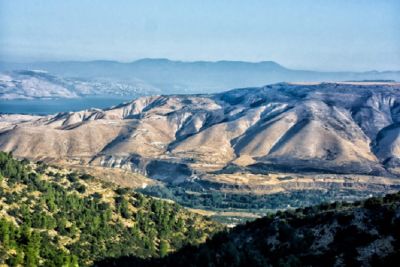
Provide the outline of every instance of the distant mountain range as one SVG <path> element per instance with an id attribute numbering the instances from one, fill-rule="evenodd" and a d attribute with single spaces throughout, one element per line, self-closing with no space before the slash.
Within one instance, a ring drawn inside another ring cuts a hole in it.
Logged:
<path id="1" fill-rule="evenodd" d="M 360 72 L 323 72 L 288 69 L 279 64 L 272 61 L 265 61 L 256 63 L 236 61 L 221 61 L 213 62 L 205 61 L 187 62 L 164 59 L 143 59 L 128 63 L 124 63 L 113 61 L 90 61 L 86 62 L 74 61 L 23 63 L 12 63 L 0 62 L 0 71 L 4 73 L 0 78 L 0 98 L 23 98 L 74 97 L 85 96 L 89 93 L 96 95 L 129 95 L 133 97 L 158 93 L 162 94 L 185 93 L 214 93 L 234 88 L 262 86 L 266 84 L 281 82 L 313 82 L 330 81 L 393 80 L 400 81 L 400 71 L 386 71 L 380 72 L 376 71 Z M 28 82 L 29 90 L 24 95 L 24 88 L 20 86 L 27 79 L 38 79 L 42 82 Z M 48 72 L 45 76 L 42 72 L 21 72 L 21 70 L 40 70 Z M 61 79 L 63 88 L 58 87 Z M 35 94 L 28 94 L 34 90 Z"/>

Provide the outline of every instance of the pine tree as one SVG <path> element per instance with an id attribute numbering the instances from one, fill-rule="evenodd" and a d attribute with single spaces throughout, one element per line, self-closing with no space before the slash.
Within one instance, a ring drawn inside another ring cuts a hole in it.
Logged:
<path id="1" fill-rule="evenodd" d="M 159 253 L 160 257 L 163 257 L 167 255 L 169 250 L 169 243 L 167 241 L 163 240 L 160 241 L 159 249 Z"/>
<path id="2" fill-rule="evenodd" d="M 1 240 L 4 247 L 7 248 L 9 244 L 10 238 L 10 229 L 9 224 L 6 220 L 2 219 L 0 222 L 0 230 Z"/>
<path id="3" fill-rule="evenodd" d="M 32 232 L 28 241 L 28 243 L 26 247 L 26 266 L 31 267 L 39 266 L 38 265 L 39 256 L 40 248 L 40 237 L 38 233 L 36 232 Z"/>

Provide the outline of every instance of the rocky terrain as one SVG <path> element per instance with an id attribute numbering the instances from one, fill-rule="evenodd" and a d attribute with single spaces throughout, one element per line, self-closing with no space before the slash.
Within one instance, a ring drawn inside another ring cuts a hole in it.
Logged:
<path id="1" fill-rule="evenodd" d="M 376 181 L 387 189 L 393 184 L 397 187 L 400 165 L 400 84 L 380 82 L 344 82 L 340 83 L 282 83 L 256 88 L 237 89 L 217 94 L 197 95 L 176 95 L 143 97 L 106 110 L 95 109 L 37 117 L 10 115 L 0 115 L 0 150 L 11 151 L 15 156 L 38 160 L 61 161 L 77 164 L 121 168 L 146 175 L 152 178 L 176 184 L 186 181 L 200 180 L 231 185 L 246 186 L 266 191 L 283 188 L 285 183 L 297 189 L 324 184 L 334 185 L 336 178 L 343 184 L 351 186 L 364 179 L 370 184 Z"/>

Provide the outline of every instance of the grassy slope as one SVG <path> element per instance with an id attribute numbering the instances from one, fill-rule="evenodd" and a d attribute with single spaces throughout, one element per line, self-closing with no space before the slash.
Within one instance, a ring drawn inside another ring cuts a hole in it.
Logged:
<path id="1" fill-rule="evenodd" d="M 106 257 L 118 257 L 126 255 L 134 255 L 142 258 L 163 256 L 188 244 L 199 244 L 218 231 L 222 230 L 222 226 L 203 217 L 189 212 L 176 204 L 154 199 L 111 184 L 100 181 L 89 175 L 84 175 L 41 164 L 34 164 L 15 160 L 6 153 L 0 152 L 0 263 L 17 266 L 64 266 L 89 265 L 95 260 L 100 260 Z"/>

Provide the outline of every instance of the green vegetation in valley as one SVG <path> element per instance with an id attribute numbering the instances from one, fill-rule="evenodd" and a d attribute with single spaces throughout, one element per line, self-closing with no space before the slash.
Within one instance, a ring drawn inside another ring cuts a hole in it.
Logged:
<path id="1" fill-rule="evenodd" d="M 203 244 L 196 246 L 188 246 L 164 258 L 144 260 L 132 257 L 104 260 L 96 265 L 101 266 L 138 266 L 142 267 L 155 266 L 193 267 L 198 266 L 253 266 L 324 266 L 399 266 L 400 258 L 400 193 L 370 198 L 364 201 L 357 201 L 353 203 L 342 202 L 326 203 L 310 207 L 294 209 L 272 213 L 265 217 L 217 234 L 210 240 Z"/>
<path id="2" fill-rule="evenodd" d="M 36 164 L 15 160 L 10 154 L 0 152 L 0 265 L 19 266 L 85 266 L 105 258 L 131 255 L 143 258 L 162 257 L 188 244 L 199 244 L 218 231 L 224 229 L 221 225 L 189 212 L 176 204 L 151 198 L 124 188 L 117 187 L 109 183 L 102 182 L 87 174 L 80 174 L 40 163 Z"/>
<path id="3" fill-rule="evenodd" d="M 306 190 L 290 191 L 282 193 L 267 194 L 243 193 L 231 191 L 218 187 L 221 185 L 203 181 L 197 181 L 195 182 L 186 182 L 176 185 L 170 184 L 150 186 L 138 191 L 150 196 L 172 200 L 184 206 L 192 208 L 219 211 L 245 211 L 265 215 L 270 212 L 282 209 L 304 207 L 318 204 L 324 202 L 330 202 L 340 200 L 354 201 L 359 199 L 366 198 L 373 192 L 348 189 L 328 190 Z"/>

